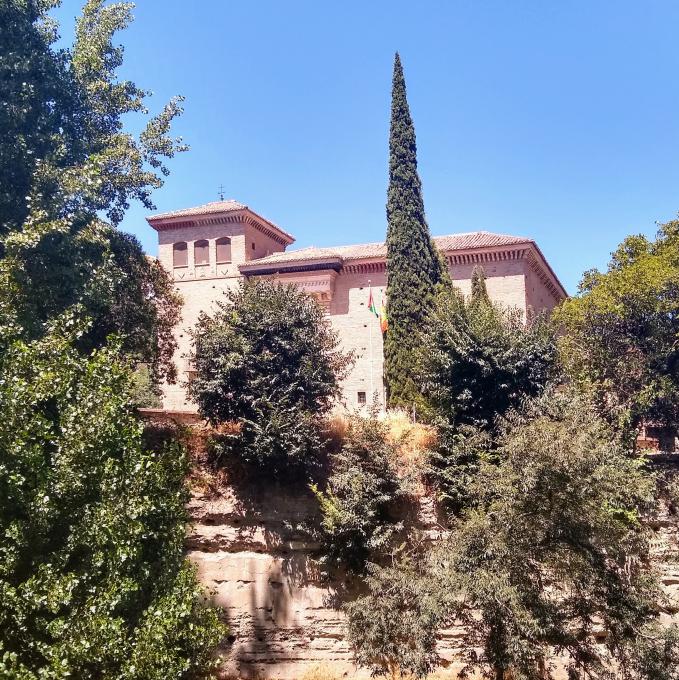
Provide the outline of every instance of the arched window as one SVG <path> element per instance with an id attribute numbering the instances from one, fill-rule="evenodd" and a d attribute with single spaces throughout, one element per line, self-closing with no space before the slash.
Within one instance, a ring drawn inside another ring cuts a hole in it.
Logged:
<path id="1" fill-rule="evenodd" d="M 188 259 L 187 242 L 178 242 L 173 245 L 173 267 L 184 267 L 188 266 Z"/>
<path id="2" fill-rule="evenodd" d="M 216 255 L 217 263 L 227 263 L 231 262 L 231 239 L 227 237 L 223 237 L 216 240 Z"/>
<path id="3" fill-rule="evenodd" d="M 197 240 L 194 245 L 194 259 L 195 265 L 205 265 L 209 264 L 209 242 L 206 240 Z"/>

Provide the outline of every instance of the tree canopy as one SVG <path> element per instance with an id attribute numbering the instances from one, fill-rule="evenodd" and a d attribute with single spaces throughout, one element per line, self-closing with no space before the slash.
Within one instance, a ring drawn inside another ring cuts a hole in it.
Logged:
<path id="1" fill-rule="evenodd" d="M 656 652 L 676 654 L 676 642 L 664 650 L 664 635 L 653 637 L 648 632 L 660 613 L 662 597 L 653 574 L 647 567 L 648 531 L 640 518 L 653 499 L 654 481 L 642 468 L 644 462 L 628 458 L 607 424 L 598 415 L 587 398 L 570 391 L 551 391 L 527 404 L 522 411 L 510 414 L 499 436 L 494 456 L 483 458 L 470 486 L 477 505 L 468 509 L 439 554 L 440 563 L 434 577 L 451 596 L 448 607 L 465 625 L 469 665 L 492 671 L 493 677 L 538 680 L 551 677 L 549 655 L 565 655 L 570 678 L 610 678 L 610 669 L 625 664 L 624 678 L 654 677 L 634 670 L 628 659 L 637 657 L 637 669 L 644 667 L 633 647 L 641 639 L 654 640 Z M 473 652 L 483 648 L 481 657 Z"/>
<path id="2" fill-rule="evenodd" d="M 410 407 L 419 400 L 419 391 L 413 380 L 416 337 L 414 329 L 419 329 L 432 306 L 437 287 L 449 278 L 446 266 L 431 238 L 425 216 L 421 182 L 417 169 L 415 130 L 407 101 L 405 81 L 400 58 L 397 52 L 394 63 L 389 146 L 389 180 L 387 204 L 387 268 L 388 276 L 386 309 L 389 324 L 384 343 L 384 366 L 389 405 Z"/>
<path id="3" fill-rule="evenodd" d="M 167 135 L 169 124 L 179 110 L 175 101 L 151 121 L 138 141 L 124 131 L 122 119 L 127 112 L 144 114 L 143 94 L 133 83 L 116 79 L 123 49 L 112 45 L 113 34 L 130 22 L 130 5 L 88 1 L 79 20 L 73 49 L 54 51 L 56 27 L 47 14 L 55 2 L 9 0 L 0 4 L 0 76 L 9 96 L 0 106 L 0 326 L 0 635 L 0 676 L 16 678 L 184 678 L 209 672 L 213 649 L 225 632 L 215 611 L 205 606 L 205 596 L 183 551 L 186 520 L 185 453 L 180 445 L 147 451 L 132 403 L 131 366 L 139 361 L 149 362 L 155 374 L 171 378 L 168 360 L 174 347 L 170 334 L 179 302 L 165 271 L 144 255 L 137 240 L 114 230 L 132 197 L 150 206 L 149 191 L 161 182 L 154 170 L 179 148 Z M 106 213 L 113 224 L 104 223 L 99 214 Z"/>
<path id="4" fill-rule="evenodd" d="M 5 305 L 9 305 L 28 336 L 38 338 L 49 320 L 78 302 L 103 323 L 93 325 L 82 347 L 100 346 L 109 330 L 124 335 L 125 350 L 152 366 L 155 378 L 174 378 L 169 358 L 176 348 L 170 330 L 178 318 L 179 300 L 165 271 L 147 259 L 137 241 L 114 230 L 133 198 L 152 208 L 151 191 L 162 184 L 161 175 L 168 173 L 163 161 L 186 147 L 169 136 L 170 123 L 181 111 L 179 98 L 169 102 L 159 115 L 150 118 L 137 140 L 123 128 L 123 118 L 129 114 L 146 117 L 145 100 L 148 94 L 130 81 L 119 81 L 117 73 L 123 59 L 123 48 L 113 44 L 115 34 L 131 21 L 131 6 L 122 3 L 106 4 L 101 0 L 88 0 L 77 23 L 75 44 L 69 49 L 54 49 L 57 27 L 47 12 L 55 3 L 50 0 L 7 0 L 0 9 L 0 76 L 7 89 L 7 103 L 0 108 L 0 121 L 4 133 L 0 139 L 0 270 Z M 100 220 L 102 212 L 112 224 Z"/>
<path id="5" fill-rule="evenodd" d="M 236 423 L 238 432 L 222 438 L 222 453 L 234 454 L 249 462 L 264 465 L 270 471 L 312 462 L 317 459 L 322 447 L 319 418 L 328 412 L 334 400 L 340 393 L 340 381 L 353 358 L 339 349 L 339 341 L 318 302 L 295 287 L 267 280 L 243 281 L 237 288 L 227 293 L 226 300 L 217 304 L 214 315 L 202 314 L 193 335 L 196 378 L 189 384 L 189 393 L 198 405 L 199 414 L 213 424 Z"/>
<path id="6" fill-rule="evenodd" d="M 640 422 L 647 421 L 676 427 L 679 423 L 679 259 L 679 221 L 673 221 L 661 226 L 656 239 L 652 242 L 642 236 L 630 236 L 614 251 L 607 272 L 589 271 L 584 276 L 577 296 L 566 301 L 556 312 L 556 320 L 561 332 L 560 346 L 562 361 L 570 376 L 581 388 L 592 392 L 601 412 L 617 427 L 626 430 L 632 439 Z"/>
<path id="7" fill-rule="evenodd" d="M 204 606 L 202 591 L 184 554 L 187 492 L 183 482 L 187 463 L 183 449 L 176 444 L 153 452 L 142 447 L 141 427 L 130 402 L 130 372 L 115 343 L 84 357 L 75 347 L 85 327 L 74 315 L 54 319 L 48 332 L 41 339 L 27 342 L 18 336 L 16 325 L 0 324 L 0 528 L 0 673 L 3 677 L 40 678 L 181 678 L 210 668 L 212 650 L 225 632 L 214 611 Z"/>
<path id="8" fill-rule="evenodd" d="M 544 318 L 538 315 L 527 322 L 520 310 L 503 307 L 489 301 L 482 278 L 476 289 L 476 294 L 468 300 L 457 289 L 444 290 L 438 295 L 426 326 L 420 334 L 418 372 L 422 390 L 433 416 L 457 427 L 467 425 L 484 428 L 492 428 L 496 419 L 512 408 L 518 407 L 525 398 L 538 395 L 555 374 L 556 346 L 554 338 Z"/>

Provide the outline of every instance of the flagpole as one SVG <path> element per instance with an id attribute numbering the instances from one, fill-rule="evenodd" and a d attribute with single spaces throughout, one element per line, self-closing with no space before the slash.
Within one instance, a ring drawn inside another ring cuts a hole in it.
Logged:
<path id="1" fill-rule="evenodd" d="M 371 318 L 369 325 L 369 344 L 370 366 L 370 404 L 374 398 L 374 389 L 373 366 L 373 336 L 372 329 L 373 323 Z M 371 290 L 371 280 L 368 281 L 369 287 L 370 292 Z"/>

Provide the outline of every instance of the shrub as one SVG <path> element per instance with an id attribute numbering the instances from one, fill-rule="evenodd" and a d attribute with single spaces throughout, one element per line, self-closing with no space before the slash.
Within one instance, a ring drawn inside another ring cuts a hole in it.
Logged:
<path id="1" fill-rule="evenodd" d="M 525 398 L 539 395 L 554 375 L 556 360 L 556 343 L 543 316 L 538 316 L 526 323 L 520 310 L 503 308 L 493 304 L 477 290 L 477 297 L 468 301 L 456 289 L 446 289 L 439 294 L 436 306 L 423 333 L 419 366 L 423 393 L 428 401 L 432 417 L 458 427 L 463 425 L 491 429 L 498 417 L 521 404 Z"/>
<path id="2" fill-rule="evenodd" d="M 368 593 L 349 603 L 344 608 L 348 616 L 348 638 L 354 650 L 357 663 L 370 669 L 373 675 L 389 675 L 393 678 L 399 678 L 406 674 L 422 677 L 428 674 L 438 662 L 436 642 L 441 622 L 441 606 L 425 565 L 411 555 L 397 557 L 390 566 L 382 567 L 369 563 L 366 584 Z"/>
<path id="3" fill-rule="evenodd" d="M 215 426 L 229 421 L 239 423 L 238 433 L 219 439 L 215 445 L 219 455 L 235 455 L 271 474 L 315 460 L 321 448 L 321 420 L 340 393 L 339 383 L 351 362 L 351 357 L 340 351 L 339 342 L 320 306 L 309 296 L 295 287 L 265 280 L 245 281 L 220 304 L 213 316 L 201 315 L 193 336 L 196 379 L 189 385 L 189 393 L 198 405 L 200 414 Z"/>
<path id="4" fill-rule="evenodd" d="M 0 502 L 0 673 L 2 677 L 154 679 L 177 678 L 210 671 L 212 650 L 225 632 L 215 611 L 204 606 L 204 595 L 183 552 L 187 493 L 183 481 L 187 466 L 183 450 L 175 443 L 153 452 L 142 448 L 141 424 L 135 419 L 129 398 L 130 376 L 114 344 L 84 358 L 74 347 L 76 337 L 82 335 L 82 325 L 71 317 L 59 320 L 40 340 L 28 342 L 17 337 L 15 326 L 0 326 Z"/>
<path id="5" fill-rule="evenodd" d="M 140 408 L 150 408 L 157 409 L 162 408 L 162 400 L 158 392 L 158 388 L 154 383 L 150 372 L 148 366 L 144 364 L 140 364 L 136 368 L 132 375 L 131 390 L 131 398 L 133 403 Z"/>
<path id="6" fill-rule="evenodd" d="M 387 427 L 373 416 L 368 418 L 356 416 L 350 421 L 344 443 L 340 451 L 331 457 L 331 473 L 326 490 L 321 492 L 315 484 L 311 487 L 320 504 L 322 515 L 321 527 L 325 546 L 324 560 L 330 568 L 343 567 L 356 572 L 362 571 L 367 559 L 374 559 L 390 545 L 391 540 L 402 525 L 395 517 L 394 513 L 396 501 L 404 498 L 405 494 L 402 483 L 397 474 L 398 449 L 396 444 L 389 441 Z"/>
<path id="7" fill-rule="evenodd" d="M 564 655 L 569 665 L 569 677 L 611 678 L 611 669 L 626 659 L 626 647 L 644 637 L 659 613 L 660 592 L 653 574 L 647 569 L 647 535 L 639 517 L 653 497 L 654 481 L 642 468 L 642 462 L 627 458 L 618 441 L 587 399 L 573 392 L 549 392 L 519 413 L 511 414 L 498 435 L 495 460 L 481 459 L 470 489 L 477 499 L 477 507 L 464 513 L 442 550 L 436 582 L 455 596 L 449 600 L 450 616 L 458 616 L 466 626 L 465 648 L 471 665 L 495 677 L 544 678 L 547 654 Z M 597 638 L 602 632 L 607 637 L 602 647 Z M 632 674 L 615 677 L 645 677 Z"/>
<path id="8" fill-rule="evenodd" d="M 439 294 L 436 307 L 423 334 L 420 362 L 422 391 L 428 401 L 428 417 L 439 427 L 439 439 L 431 454 L 431 476 L 438 488 L 440 497 L 449 511 L 456 513 L 474 500 L 467 490 L 478 469 L 479 457 L 491 443 L 497 420 L 514 408 L 518 408 L 525 399 L 540 395 L 557 373 L 555 341 L 544 316 L 538 316 L 526 322 L 518 309 L 506 309 L 491 303 L 486 292 L 482 271 L 474 270 L 474 296 L 467 301 L 459 291 L 449 289 Z"/>

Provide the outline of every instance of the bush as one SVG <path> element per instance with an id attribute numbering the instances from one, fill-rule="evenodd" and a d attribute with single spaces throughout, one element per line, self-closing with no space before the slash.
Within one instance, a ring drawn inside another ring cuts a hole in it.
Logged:
<path id="1" fill-rule="evenodd" d="M 196 379 L 189 385 L 189 393 L 198 405 L 199 413 L 213 425 L 234 422 L 239 425 L 237 433 L 217 440 L 214 445 L 219 455 L 237 456 L 244 461 L 257 464 L 262 470 L 272 473 L 300 466 L 316 459 L 322 446 L 321 420 L 340 393 L 339 383 L 351 362 L 351 357 L 339 351 L 339 342 L 320 306 L 309 296 L 295 287 L 265 280 L 245 281 L 237 289 L 229 293 L 227 301 L 219 304 L 213 317 L 202 314 L 194 333 Z"/>
<path id="2" fill-rule="evenodd" d="M 477 499 L 477 508 L 467 511 L 455 527 L 442 552 L 437 582 L 452 595 L 449 616 L 459 617 L 466 627 L 465 647 L 471 665 L 495 677 L 542 678 L 548 654 L 564 655 L 572 678 L 609 678 L 611 669 L 624 660 L 626 647 L 642 638 L 659 613 L 660 591 L 652 573 L 648 569 L 648 541 L 641 514 L 653 499 L 654 485 L 652 477 L 642 469 L 642 462 L 627 458 L 622 447 L 588 400 L 570 391 L 550 392 L 518 413 L 511 414 L 498 435 L 495 459 L 481 459 L 469 492 Z M 605 647 L 598 643 L 601 632 L 607 637 Z M 645 677 L 633 674 L 615 677 Z"/>
<path id="3" fill-rule="evenodd" d="M 468 301 L 456 289 L 448 289 L 439 294 L 436 307 L 423 333 L 419 365 L 423 393 L 428 401 L 431 417 L 436 420 L 443 420 L 454 427 L 469 426 L 491 429 L 497 417 L 520 405 L 525 398 L 540 394 L 553 376 L 556 364 L 556 343 L 543 316 L 538 316 L 526 323 L 520 310 L 503 308 L 488 301 L 487 297 L 477 291 L 476 297 Z"/>
<path id="4" fill-rule="evenodd" d="M 491 446 L 497 421 L 512 409 L 520 407 L 525 399 L 540 395 L 557 373 L 555 340 L 545 318 L 539 315 L 526 323 L 519 309 L 506 309 L 491 303 L 486 292 L 482 271 L 474 270 L 473 295 L 468 301 L 456 289 L 445 290 L 438 297 L 436 307 L 424 332 L 419 364 L 422 382 L 422 391 L 428 401 L 427 416 L 439 427 L 439 441 L 431 453 L 431 476 L 448 511 L 456 514 L 475 500 L 467 491 L 478 469 L 479 456 Z"/>
<path id="5" fill-rule="evenodd" d="M 158 409 L 162 408 L 162 398 L 158 393 L 158 389 L 152 378 L 148 365 L 141 364 L 137 366 L 132 375 L 131 390 L 131 399 L 134 405 L 140 408 L 147 408 Z"/>
<path id="6" fill-rule="evenodd" d="M 311 487 L 320 504 L 322 515 L 321 527 L 324 539 L 324 560 L 330 568 L 343 567 L 356 572 L 363 571 L 367 559 L 374 559 L 389 546 L 393 536 L 403 527 L 394 514 L 396 501 L 405 497 L 403 486 L 397 474 L 398 447 L 389 441 L 386 427 L 374 417 L 366 418 L 355 416 L 350 422 L 341 451 L 331 457 L 331 473 L 326 491 L 320 491 L 315 484 Z"/>
<path id="7" fill-rule="evenodd" d="M 348 616 L 348 638 L 354 650 L 357 663 L 370 669 L 373 675 L 389 675 L 395 679 L 407 674 L 422 677 L 428 674 L 437 664 L 436 640 L 441 623 L 441 606 L 425 565 L 413 556 L 407 555 L 396 558 L 391 566 L 383 567 L 369 563 L 366 584 L 369 593 L 349 603 L 344 608 Z"/>
<path id="8" fill-rule="evenodd" d="M 0 326 L 0 506 L 0 673 L 3 677 L 152 679 L 179 678 L 209 671 L 211 652 L 225 632 L 215 611 L 204 606 L 204 595 L 184 554 L 187 492 L 183 481 L 188 465 L 183 451 L 176 443 L 154 452 L 143 449 L 141 424 L 135 419 L 129 397 L 130 376 L 114 344 L 84 357 L 73 347 L 83 328 L 73 317 L 54 323 L 42 339 L 30 342 L 18 338 L 13 326 Z"/>

